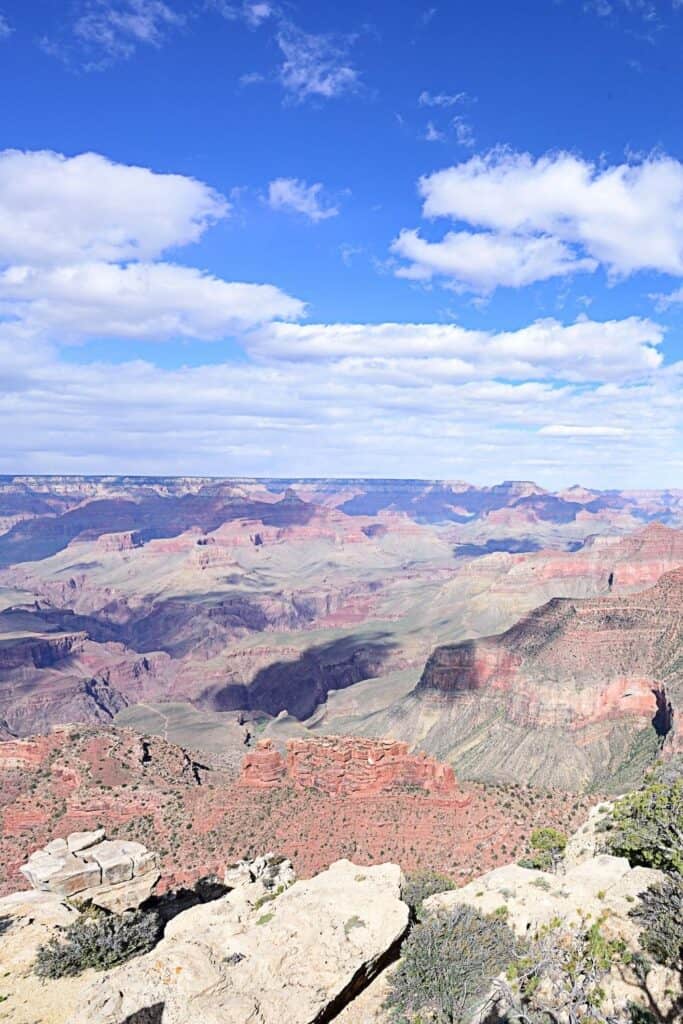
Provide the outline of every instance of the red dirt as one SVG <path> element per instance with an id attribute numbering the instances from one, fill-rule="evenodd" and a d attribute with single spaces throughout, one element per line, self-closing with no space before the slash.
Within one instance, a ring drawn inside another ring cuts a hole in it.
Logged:
<path id="1" fill-rule="evenodd" d="M 0 893 L 11 892 L 24 884 L 17 870 L 30 852 L 55 837 L 104 824 L 111 835 L 138 839 L 162 854 L 162 886 L 167 888 L 190 883 L 205 874 L 221 873 L 227 862 L 273 849 L 292 858 L 299 875 L 310 876 L 344 855 L 363 865 L 394 860 L 407 871 L 433 869 L 460 881 L 523 854 L 530 831 L 538 825 L 554 825 L 568 831 L 582 820 L 592 800 L 558 792 L 543 792 L 520 786 L 487 788 L 473 785 L 449 791 L 450 770 L 426 758 L 404 758 L 400 744 L 392 745 L 396 778 L 377 791 L 365 784 L 344 787 L 344 765 L 350 763 L 357 783 L 358 760 L 352 753 L 354 745 L 367 758 L 366 741 L 334 741 L 328 750 L 351 750 L 349 763 L 319 757 L 325 741 L 289 747 L 294 779 L 285 774 L 273 786 L 248 786 L 225 772 L 197 767 L 182 749 L 153 736 L 144 745 L 133 731 L 89 726 L 62 728 L 46 737 L 0 744 Z M 337 793 L 326 792 L 317 782 L 330 783 L 331 764 L 341 764 L 342 774 Z M 300 784 L 312 762 L 316 765 L 315 786 Z M 274 766 L 284 761 L 276 751 L 265 750 Z M 423 788 L 430 779 L 439 779 L 436 793 Z"/>

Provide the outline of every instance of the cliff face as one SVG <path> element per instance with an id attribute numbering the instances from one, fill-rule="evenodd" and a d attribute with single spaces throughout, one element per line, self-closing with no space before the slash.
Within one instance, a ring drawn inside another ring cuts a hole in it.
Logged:
<path id="1" fill-rule="evenodd" d="M 286 758 L 276 750 L 270 740 L 259 741 L 256 749 L 245 756 L 240 781 L 243 785 L 270 788 L 288 783 L 303 788 L 313 788 L 328 794 L 363 796 L 403 787 L 422 789 L 446 797 L 456 797 L 458 789 L 453 769 L 430 758 L 425 753 L 409 754 L 408 743 L 390 740 L 338 737 L 325 737 L 320 739 L 288 740 Z M 469 802 L 466 796 L 462 801 L 463 805 Z"/>
<path id="2" fill-rule="evenodd" d="M 682 748 L 683 738 L 683 569 L 664 575 L 655 586 L 641 593 L 579 600 L 556 598 L 527 615 L 502 635 L 437 648 L 429 658 L 416 689 L 403 708 L 403 728 L 420 737 L 420 744 L 439 757 L 446 756 L 469 777 L 501 780 L 513 777 L 575 787 L 606 782 L 610 776 L 618 787 L 662 748 L 663 754 Z"/>

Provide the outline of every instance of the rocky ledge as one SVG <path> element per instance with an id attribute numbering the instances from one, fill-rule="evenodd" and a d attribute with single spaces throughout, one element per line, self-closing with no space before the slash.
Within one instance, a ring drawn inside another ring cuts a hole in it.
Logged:
<path id="1" fill-rule="evenodd" d="M 35 890 L 51 893 L 60 898 L 76 898 L 78 902 L 88 902 L 116 913 L 136 908 L 149 898 L 160 876 L 158 855 L 137 842 L 118 840 L 106 840 L 104 828 L 92 831 L 71 833 L 66 839 L 58 838 L 32 854 L 20 871 Z"/>
<path id="2" fill-rule="evenodd" d="M 257 1024 L 322 1024 L 333 1019 L 396 955 L 409 923 L 409 909 L 401 899 L 402 876 L 399 866 L 388 864 L 364 869 L 344 859 L 312 879 L 298 881 L 279 894 L 265 886 L 262 873 L 252 880 L 247 869 L 236 887 L 222 899 L 184 911 L 167 925 L 163 939 L 150 954 L 136 959 L 94 981 L 81 992 L 79 1008 L 68 1024 L 119 1024 L 123 1021 L 163 1020 L 164 1024 Z"/>

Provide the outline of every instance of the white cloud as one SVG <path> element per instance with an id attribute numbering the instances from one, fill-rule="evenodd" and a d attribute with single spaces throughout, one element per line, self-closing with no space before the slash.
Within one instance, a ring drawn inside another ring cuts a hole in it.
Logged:
<path id="1" fill-rule="evenodd" d="M 103 70 L 117 61 L 130 58 L 140 45 L 158 47 L 165 42 L 169 33 L 184 26 L 187 20 L 185 13 L 162 0 L 78 0 L 72 20 L 66 22 L 61 36 L 41 39 L 42 50 L 69 64 L 76 60 L 85 70 L 94 71 Z"/>
<path id="2" fill-rule="evenodd" d="M 14 337 L 22 336 L 35 344 L 80 342 L 89 338 L 192 339 L 215 340 L 275 318 L 301 317 L 305 311 L 304 304 L 272 285 L 225 281 L 191 267 L 153 260 L 166 251 L 198 240 L 209 225 L 228 213 L 229 203 L 205 184 L 180 175 L 158 174 L 144 168 L 116 164 L 94 153 L 70 158 L 51 152 L 0 152 L 0 325 L 7 340 L 10 322 Z"/>
<path id="3" fill-rule="evenodd" d="M 98 154 L 88 153 L 69 158 L 55 152 L 6 150 L 0 153 L 0 263 L 54 263 L 87 260 L 113 261 L 154 258 L 170 248 L 197 241 L 208 226 L 228 213 L 229 205 L 223 197 L 203 183 L 181 175 L 156 173 L 146 168 L 115 163 Z"/>
<path id="4" fill-rule="evenodd" d="M 433 142 L 444 142 L 446 137 L 444 133 L 437 129 L 433 122 L 429 121 L 426 128 L 424 138 L 426 141 Z"/>
<path id="5" fill-rule="evenodd" d="M 227 282 L 189 267 L 163 263 L 121 266 L 102 263 L 90 263 L 50 268 L 14 267 L 0 274 L 0 314 L 17 318 L 36 332 L 63 342 L 81 341 L 90 337 L 104 337 L 155 340 L 182 338 L 213 340 L 274 318 L 301 317 L 305 306 L 271 285 Z"/>
<path id="6" fill-rule="evenodd" d="M 280 70 L 280 79 L 285 89 L 298 101 L 312 97 L 333 98 L 358 87 L 359 79 L 357 70 L 348 62 L 345 44 L 337 42 L 328 36 L 306 33 L 290 22 L 284 22 L 277 34 L 277 43 L 284 57 Z"/>
<path id="7" fill-rule="evenodd" d="M 266 2 L 253 2 L 244 4 L 244 16 L 247 23 L 256 28 L 273 15 L 273 8 L 271 4 Z"/>
<path id="8" fill-rule="evenodd" d="M 453 127 L 455 131 L 456 139 L 458 144 L 466 148 L 472 148 L 475 144 L 475 138 L 471 127 L 467 121 L 459 116 L 453 119 Z"/>
<path id="9" fill-rule="evenodd" d="M 592 386 L 567 382 L 561 371 L 545 380 L 508 381 L 448 374 L 447 358 L 405 354 L 375 358 L 366 337 L 366 355 L 328 359 L 274 360 L 263 351 L 255 362 L 166 369 L 140 361 L 121 364 L 60 362 L 52 352 L 3 347 L 0 326 L 0 431 L 14 442 L 0 452 L 0 472 L 126 472 L 296 475 L 462 477 L 484 482 L 519 475 L 553 487 L 580 480 L 595 486 L 665 486 L 683 467 L 680 449 L 683 414 L 680 373 L 657 366 L 633 381 L 616 380 Z M 587 346 L 577 343 L 577 367 Z M 593 347 L 603 344 L 598 324 Z M 369 327 L 354 325 L 360 337 Z M 604 434 L 604 426 L 624 433 Z M 593 430 L 575 432 L 574 424 Z M 525 348 L 518 337 L 510 343 Z"/>
<path id="10" fill-rule="evenodd" d="M 593 271 L 598 264 L 589 258 L 577 260 L 572 250 L 558 239 L 548 236 L 531 237 L 487 232 L 449 232 L 438 242 L 430 242 L 424 239 L 415 230 L 403 230 L 391 246 L 391 252 L 410 263 L 396 270 L 395 275 L 417 281 L 431 281 L 434 277 L 445 278 L 457 291 L 470 290 L 486 294 L 499 286 L 519 287 L 578 270 Z"/>
<path id="11" fill-rule="evenodd" d="M 11 35 L 13 31 L 13 29 L 6 17 L 0 12 L 0 40 L 5 39 Z"/>
<path id="12" fill-rule="evenodd" d="M 364 361 L 370 371 L 400 364 L 406 372 L 432 378 L 538 380 L 553 378 L 575 382 L 634 379 L 650 373 L 660 366 L 662 358 L 658 348 L 663 338 L 663 327 L 645 319 L 632 317 L 622 320 L 597 322 L 583 318 L 567 326 L 553 319 L 539 320 L 525 328 L 510 332 L 491 332 L 466 329 L 458 325 L 426 323 L 340 324 L 299 324 L 273 323 L 249 334 L 245 340 L 249 351 L 260 358 L 289 362 L 326 362 L 350 360 L 355 367 Z"/>
<path id="13" fill-rule="evenodd" d="M 624 275 L 647 269 L 683 277 L 683 164 L 671 157 L 656 155 L 640 161 L 602 168 L 566 152 L 534 159 L 531 155 L 498 150 L 421 178 L 420 185 L 426 218 L 446 217 L 508 236 L 516 235 L 525 242 L 549 238 L 575 252 L 574 269 L 585 269 L 587 259 L 600 261 L 612 275 Z M 572 258 L 563 258 L 558 272 L 565 273 L 571 270 Z"/>
<path id="14" fill-rule="evenodd" d="M 540 435 L 558 437 L 587 437 L 624 438 L 629 436 L 629 430 L 623 427 L 617 427 L 606 425 L 580 425 L 553 424 L 542 427 L 538 432 Z"/>
<path id="15" fill-rule="evenodd" d="M 256 28 L 275 15 L 276 9 L 272 4 L 263 0 L 246 0 L 240 5 L 221 0 L 207 0 L 207 6 L 215 7 L 226 19 L 233 21 L 242 20 L 252 28 Z"/>
<path id="16" fill-rule="evenodd" d="M 418 104 L 422 106 L 447 108 L 467 101 L 469 97 L 466 92 L 461 92 L 454 94 L 447 94 L 441 93 L 437 94 L 433 94 L 426 90 L 423 90 L 418 97 Z"/>
<path id="17" fill-rule="evenodd" d="M 338 215 L 339 211 L 336 206 L 324 206 L 321 202 L 321 195 L 323 188 L 321 182 L 309 185 L 303 180 L 292 178 L 279 178 L 269 182 L 268 201 L 271 208 L 278 210 L 289 210 L 302 214 L 314 222 L 318 222 Z"/>

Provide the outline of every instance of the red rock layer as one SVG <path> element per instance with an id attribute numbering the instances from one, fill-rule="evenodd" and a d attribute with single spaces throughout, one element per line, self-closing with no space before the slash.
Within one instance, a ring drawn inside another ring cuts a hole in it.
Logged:
<path id="1" fill-rule="evenodd" d="M 392 740 L 329 736 L 315 739 L 292 739 L 287 742 L 286 760 L 274 747 L 270 739 L 259 741 L 255 750 L 245 755 L 240 783 L 244 785 L 268 788 L 289 783 L 301 788 L 312 788 L 328 794 L 364 796 L 402 787 L 418 788 L 445 797 L 456 796 L 458 789 L 452 767 L 438 762 L 421 752 L 410 754 L 408 743 Z"/>
<path id="2" fill-rule="evenodd" d="M 523 786 L 487 788 L 471 785 L 448 796 L 403 785 L 368 794 L 330 793 L 288 782 L 268 788 L 240 785 L 230 773 L 199 768 L 200 783 L 183 750 L 155 736 L 142 742 L 131 730 L 82 726 L 11 745 L 15 754 L 21 751 L 23 762 L 0 765 L 0 895 L 26 885 L 17 870 L 31 852 L 57 836 L 105 825 L 120 837 L 138 840 L 161 852 L 163 889 L 193 882 L 202 875 L 222 872 L 227 862 L 273 849 L 293 859 L 298 874 L 306 878 L 343 856 L 363 865 L 394 860 L 408 871 L 433 869 L 461 881 L 522 855 L 533 827 L 550 824 L 568 831 L 580 823 L 591 800 L 571 794 L 539 791 Z"/>
<path id="3" fill-rule="evenodd" d="M 679 663 L 683 640 L 683 568 L 663 575 L 657 585 L 643 592 L 623 596 L 582 599 L 553 599 L 520 620 L 515 626 L 500 635 L 435 649 L 426 666 L 416 691 L 428 700 L 431 694 L 454 700 L 460 695 L 480 691 L 506 698 L 507 719 L 531 727 L 542 725 L 562 726 L 575 730 L 603 720 L 635 716 L 654 722 L 662 735 L 671 734 L 668 743 L 674 749 L 680 748 L 683 700 Z"/>

